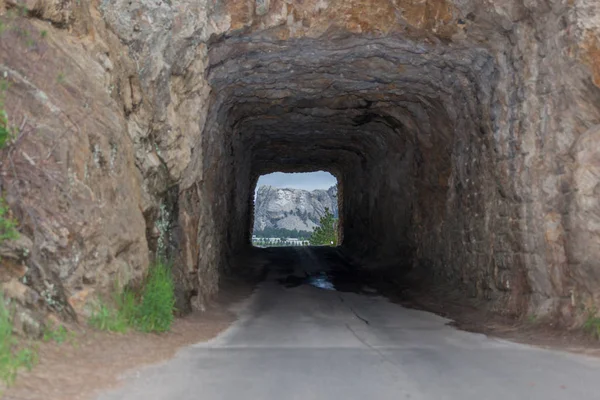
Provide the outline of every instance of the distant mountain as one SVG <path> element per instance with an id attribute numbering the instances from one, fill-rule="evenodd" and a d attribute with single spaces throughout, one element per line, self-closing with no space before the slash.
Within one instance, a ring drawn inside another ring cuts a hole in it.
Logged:
<path id="1" fill-rule="evenodd" d="M 313 228 L 318 226 L 320 217 L 324 215 L 326 207 L 337 217 L 338 213 L 337 186 L 333 186 L 327 190 L 317 190 L 309 191 L 297 189 L 279 188 L 268 186 L 262 186 L 258 189 L 255 201 L 255 210 L 254 231 L 258 232 L 270 228 L 312 232 Z"/>

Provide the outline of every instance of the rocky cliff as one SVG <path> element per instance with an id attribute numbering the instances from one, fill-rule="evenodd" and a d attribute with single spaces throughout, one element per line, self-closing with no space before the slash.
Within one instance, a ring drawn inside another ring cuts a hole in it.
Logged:
<path id="1" fill-rule="evenodd" d="M 129 0 L 0 0 L 0 75 L 4 108 L 14 137 L 0 155 L 0 188 L 22 235 L 20 240 L 2 244 L 1 288 L 19 307 L 18 317 L 30 328 L 52 314 L 65 318 L 85 317 L 91 300 L 119 284 L 141 279 L 153 257 L 164 252 L 174 260 L 178 291 L 191 307 L 201 308 L 216 294 L 222 274 L 234 271 L 233 256 L 248 246 L 252 225 L 251 193 L 259 176 L 273 171 L 296 172 L 326 168 L 340 179 L 342 247 L 365 265 L 411 271 L 477 300 L 489 310 L 515 316 L 544 316 L 574 327 L 600 307 L 600 5 L 597 0 L 261 0 L 179 1 Z"/>
<path id="2" fill-rule="evenodd" d="M 324 214 L 326 208 L 336 216 L 338 212 L 337 197 L 337 187 L 333 186 L 327 190 L 318 190 L 310 191 L 297 189 L 277 188 L 270 186 L 260 186 L 257 192 L 255 204 L 254 231 L 260 231 L 266 228 L 279 228 L 291 230 L 310 231 L 319 224 L 319 220 Z"/>

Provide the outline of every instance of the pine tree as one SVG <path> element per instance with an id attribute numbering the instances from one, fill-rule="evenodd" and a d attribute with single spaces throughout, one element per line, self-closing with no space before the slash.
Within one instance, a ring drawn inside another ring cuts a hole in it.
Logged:
<path id="1" fill-rule="evenodd" d="M 328 208 L 325 208 L 325 213 L 320 219 L 320 225 L 314 229 L 312 234 L 309 239 L 310 245 L 322 245 L 337 246 L 337 221 L 334 217 L 332 213 L 330 213 Z"/>

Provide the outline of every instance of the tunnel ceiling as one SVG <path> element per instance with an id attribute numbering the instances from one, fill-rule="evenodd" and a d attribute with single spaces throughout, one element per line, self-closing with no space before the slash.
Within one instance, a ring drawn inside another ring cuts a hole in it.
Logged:
<path id="1" fill-rule="evenodd" d="M 346 165 L 373 157 L 380 157 L 385 150 L 397 149 L 417 140 L 427 146 L 449 140 L 463 120 L 480 125 L 482 120 L 481 99 L 489 98 L 490 84 L 494 77 L 494 63 L 490 55 L 482 48 L 447 45 L 438 40 L 430 45 L 414 42 L 398 36 L 375 38 L 351 35 L 316 39 L 303 38 L 284 41 L 270 39 L 268 33 L 262 31 L 261 35 L 228 37 L 212 44 L 209 51 L 210 61 L 208 79 L 218 97 L 214 100 L 228 125 L 252 152 L 252 167 L 258 174 L 277 170 L 294 171 L 322 168 L 337 172 Z"/>

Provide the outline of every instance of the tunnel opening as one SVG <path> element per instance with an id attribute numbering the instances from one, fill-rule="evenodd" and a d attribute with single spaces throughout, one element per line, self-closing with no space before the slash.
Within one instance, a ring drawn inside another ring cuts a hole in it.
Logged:
<path id="1" fill-rule="evenodd" d="M 478 296 L 513 299 L 498 279 L 518 272 L 519 264 L 505 265 L 500 273 L 489 249 L 495 240 L 504 240 L 496 231 L 495 209 L 512 200 L 499 197 L 496 185 L 504 177 L 496 171 L 493 136 L 497 100 L 493 86 L 497 76 L 496 64 L 484 48 L 448 47 L 440 41 L 427 46 L 397 35 L 382 38 L 354 35 L 334 36 L 325 41 L 305 38 L 282 41 L 266 37 L 262 35 L 230 36 L 214 41 L 208 50 L 208 79 L 214 90 L 205 125 L 202 152 L 194 152 L 203 167 L 201 177 L 190 176 L 189 181 L 201 180 L 200 194 L 205 196 L 204 211 L 214 234 L 206 236 L 207 224 L 198 232 L 200 247 L 216 249 L 202 265 L 210 265 L 217 281 L 218 275 L 246 268 L 244 263 L 232 261 L 252 247 L 253 195 L 260 176 L 277 171 L 286 173 L 325 170 L 336 176 L 339 183 L 339 254 L 352 265 L 376 275 L 402 281 L 409 273 Z"/>
<path id="2" fill-rule="evenodd" d="M 286 247 L 316 245 L 325 245 L 336 246 L 340 244 L 339 233 L 342 227 L 339 221 L 339 212 L 341 200 L 338 196 L 339 183 L 336 177 L 327 171 L 313 171 L 292 173 L 274 172 L 260 176 L 252 192 L 252 220 L 250 226 L 252 233 L 252 245 L 256 247 Z"/>

